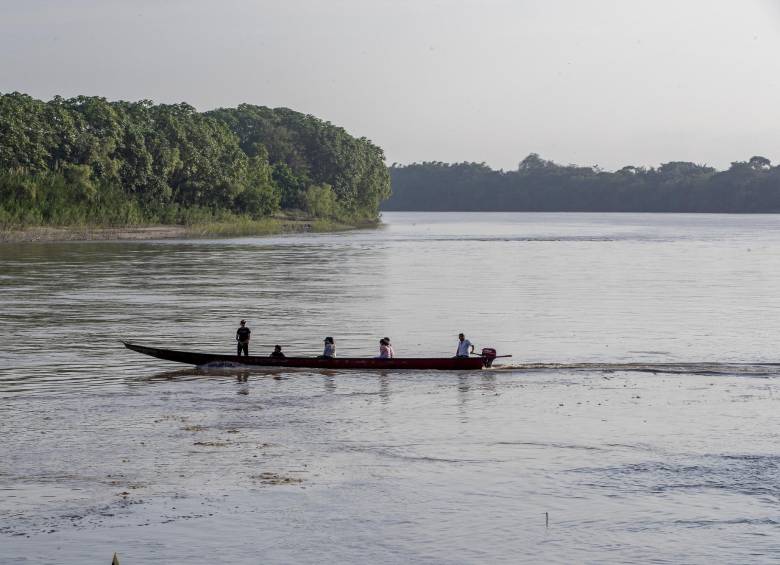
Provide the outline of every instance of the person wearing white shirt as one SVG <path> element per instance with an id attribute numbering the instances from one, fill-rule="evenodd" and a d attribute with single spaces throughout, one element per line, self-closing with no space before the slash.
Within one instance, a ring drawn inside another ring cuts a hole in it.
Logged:
<path id="1" fill-rule="evenodd" d="M 457 348 L 456 357 L 469 357 L 469 353 L 474 353 L 474 345 L 470 341 L 466 339 L 463 333 L 460 333 L 458 337 L 459 341 Z"/>

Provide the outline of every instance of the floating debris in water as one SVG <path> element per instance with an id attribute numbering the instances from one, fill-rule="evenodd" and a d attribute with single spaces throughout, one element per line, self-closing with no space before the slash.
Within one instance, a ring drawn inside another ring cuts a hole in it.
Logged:
<path id="1" fill-rule="evenodd" d="M 251 476 L 252 479 L 258 480 L 265 484 L 281 485 L 286 484 L 298 484 L 303 482 L 303 480 L 299 478 L 285 476 L 271 472 L 265 472 L 258 475 Z"/>

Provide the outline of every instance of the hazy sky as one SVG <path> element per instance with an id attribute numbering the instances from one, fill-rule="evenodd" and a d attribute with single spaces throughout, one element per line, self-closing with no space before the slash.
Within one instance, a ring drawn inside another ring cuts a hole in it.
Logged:
<path id="1" fill-rule="evenodd" d="M 114 99 L 151 99 L 157 102 L 186 101 L 202 110 L 246 102 L 313 113 L 385 148 L 388 163 L 422 161 L 484 161 L 495 167 L 512 168 L 531 151 L 561 163 L 598 164 L 610 169 L 626 164 L 654 165 L 671 160 L 688 160 L 723 167 L 758 153 L 780 162 L 780 1 L 764 0 L 415 0 L 219 0 L 0 0 L 0 92 L 21 91 L 39 98 L 92 94 Z"/>

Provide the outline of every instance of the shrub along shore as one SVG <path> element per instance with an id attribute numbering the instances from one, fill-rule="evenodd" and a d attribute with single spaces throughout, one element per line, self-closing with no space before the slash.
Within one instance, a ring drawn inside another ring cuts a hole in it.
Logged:
<path id="1" fill-rule="evenodd" d="M 144 233 L 167 234 L 171 237 L 262 234 L 284 231 L 324 230 L 378 223 L 380 202 L 390 195 L 390 180 L 381 148 L 326 121 L 284 108 L 272 109 L 248 104 L 201 113 L 185 103 L 156 105 L 151 102 L 110 102 L 100 97 L 55 98 L 47 103 L 19 93 L 0 95 L 0 240 L 51 239 L 106 239 L 120 232 L 142 238 Z"/>

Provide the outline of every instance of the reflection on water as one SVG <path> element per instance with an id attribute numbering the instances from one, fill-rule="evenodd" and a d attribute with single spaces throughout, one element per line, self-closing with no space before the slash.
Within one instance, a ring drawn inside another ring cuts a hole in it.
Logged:
<path id="1" fill-rule="evenodd" d="M 780 219 L 773 216 L 538 214 L 388 214 L 383 230 L 210 241 L 0 245 L 0 490 L 0 562 L 92 563 L 117 550 L 127 562 L 150 563 L 271 562 L 658 562 L 746 562 L 772 562 L 778 554 L 778 374 Z M 318 355 L 324 335 L 335 335 L 340 355 L 375 356 L 377 337 L 391 335 L 399 356 L 452 355 L 459 330 L 477 344 L 515 355 L 501 367 L 484 372 L 340 372 L 305 369 L 180 367 L 124 350 L 120 338 L 182 349 L 231 352 L 238 319 L 248 318 L 257 355 L 282 342 L 288 354 Z"/>

